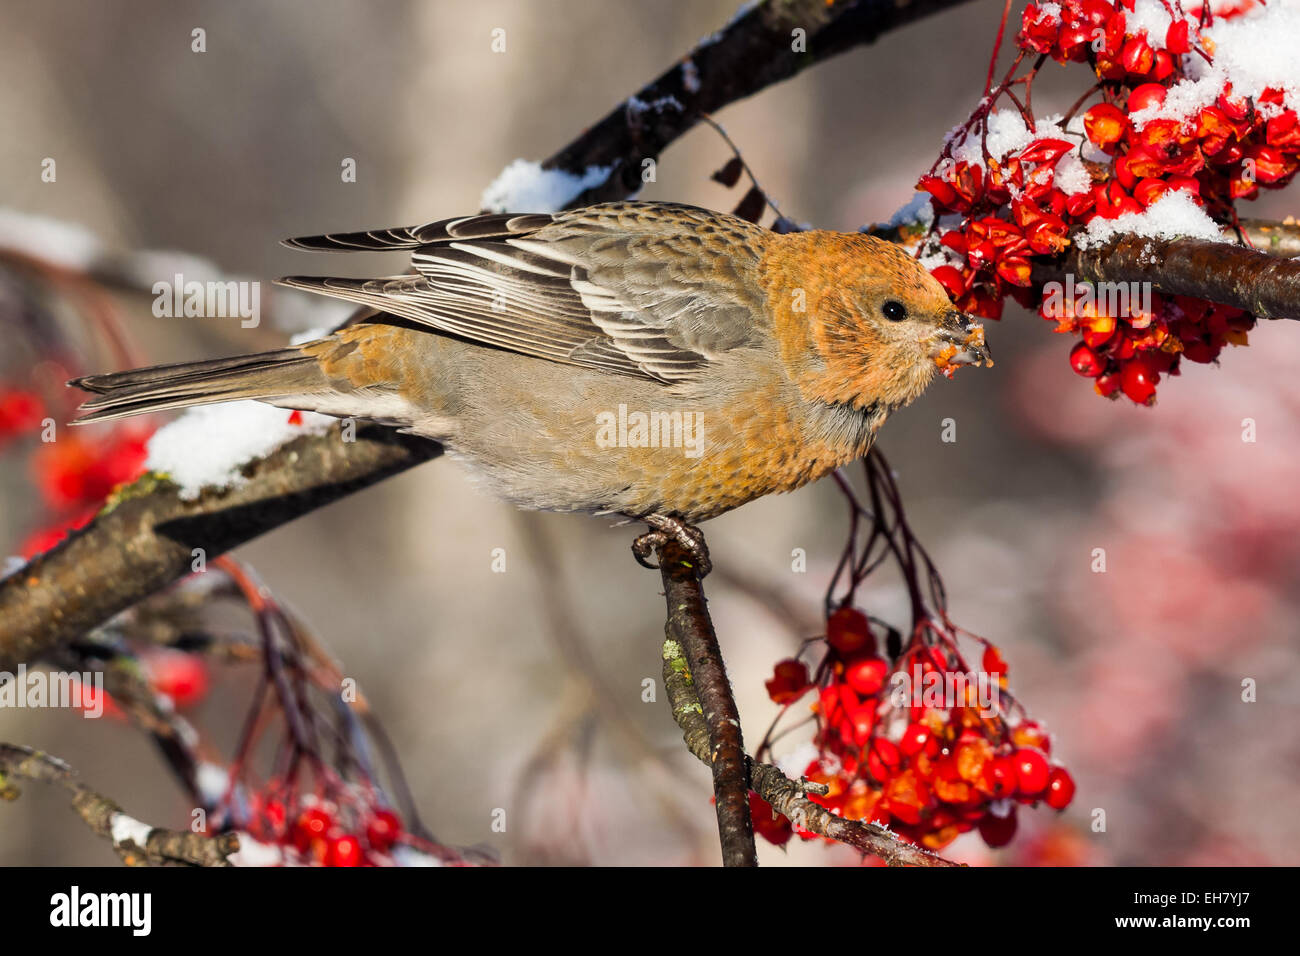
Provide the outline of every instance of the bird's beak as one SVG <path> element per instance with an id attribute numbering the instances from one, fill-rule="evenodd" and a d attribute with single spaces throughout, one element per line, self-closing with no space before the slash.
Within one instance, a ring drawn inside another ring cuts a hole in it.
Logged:
<path id="1" fill-rule="evenodd" d="M 942 326 L 932 339 L 930 356 L 944 373 L 950 374 L 953 367 L 961 365 L 990 366 L 994 364 L 984 337 L 984 327 L 970 316 L 955 310 L 948 313 Z"/>

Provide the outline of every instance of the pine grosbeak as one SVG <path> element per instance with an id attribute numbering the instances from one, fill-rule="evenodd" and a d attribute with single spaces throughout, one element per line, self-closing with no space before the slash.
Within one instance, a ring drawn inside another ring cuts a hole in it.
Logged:
<path id="1" fill-rule="evenodd" d="M 84 377 L 70 383 L 99 394 L 82 404 L 80 422 L 100 421 L 162 409 L 240 399 L 389 423 L 440 442 L 491 490 L 523 508 L 629 516 L 698 546 L 693 525 L 763 495 L 795 489 L 865 455 L 887 415 L 917 398 L 940 369 L 990 362 L 981 327 L 954 308 L 941 285 L 907 253 L 878 237 L 820 231 L 780 235 L 731 216 L 680 204 L 615 202 L 558 214 L 476 215 L 422 226 L 290 240 L 288 246 L 311 250 L 410 250 L 414 273 L 370 280 L 292 277 L 283 284 L 345 299 L 374 309 L 319 340 L 266 353 Z"/>

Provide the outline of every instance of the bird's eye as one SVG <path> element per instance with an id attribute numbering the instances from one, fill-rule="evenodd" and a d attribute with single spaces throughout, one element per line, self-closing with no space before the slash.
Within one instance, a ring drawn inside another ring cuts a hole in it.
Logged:
<path id="1" fill-rule="evenodd" d="M 888 320 L 896 322 L 905 320 L 909 316 L 906 307 L 901 303 L 895 300 L 888 300 L 883 305 L 881 309 L 882 313 Z"/>

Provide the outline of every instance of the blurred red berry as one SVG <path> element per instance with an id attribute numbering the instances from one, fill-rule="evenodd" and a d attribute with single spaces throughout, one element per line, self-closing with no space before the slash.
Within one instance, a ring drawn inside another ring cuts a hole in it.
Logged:
<path id="1" fill-rule="evenodd" d="M 870 697 L 876 694 L 883 685 L 889 669 L 887 662 L 879 657 L 871 656 L 856 660 L 849 664 L 845 671 L 845 680 L 856 692 L 864 697 Z"/>
<path id="2" fill-rule="evenodd" d="M 372 814 L 366 825 L 366 840 L 370 847 L 377 852 L 386 852 L 396 841 L 403 831 L 400 819 L 393 811 L 386 809 L 378 809 Z"/>
<path id="3" fill-rule="evenodd" d="M 36 394 L 25 390 L 10 388 L 0 388 L 0 445 L 11 438 L 38 427 L 44 416 L 43 404 Z"/>
<path id="4" fill-rule="evenodd" d="M 1028 748 L 1021 748 L 1013 754 L 1016 768 L 1017 788 L 1024 795 L 1031 796 L 1041 793 L 1048 783 L 1049 767 L 1047 760 L 1041 752 Z"/>
<path id="5" fill-rule="evenodd" d="M 150 649 L 142 658 L 151 686 L 157 691 L 171 698 L 177 708 L 184 709 L 196 704 L 206 696 L 209 686 L 209 675 L 206 662 L 195 654 L 168 648 Z"/>
<path id="6" fill-rule="evenodd" d="M 979 824 L 979 832 L 981 837 L 988 846 L 992 848 L 1002 847 L 1009 843 L 1015 834 L 1017 827 L 1016 813 L 1013 806 L 1006 815 L 1000 817 L 991 813 L 982 817 Z"/>
<path id="7" fill-rule="evenodd" d="M 304 852 L 311 848 L 314 841 L 323 840 L 327 835 L 334 823 L 333 816 L 321 806 L 311 806 L 303 811 L 296 822 L 294 830 L 294 843 L 299 851 Z"/>
<path id="8" fill-rule="evenodd" d="M 1047 784 L 1046 803 L 1051 807 L 1058 810 L 1065 809 L 1073 799 L 1076 787 L 1071 775 L 1062 767 L 1056 767 L 1051 770 Z"/>
<path id="9" fill-rule="evenodd" d="M 360 839 L 356 836 L 351 834 L 344 834 L 330 840 L 327 864 L 333 867 L 347 867 L 360 866 L 363 861 L 363 853 Z"/>
<path id="10" fill-rule="evenodd" d="M 769 696 L 776 704 L 785 705 L 797 699 L 810 685 L 807 667 L 800 661 L 793 659 L 784 659 L 775 665 L 773 677 L 764 683 Z"/>
<path id="11" fill-rule="evenodd" d="M 875 639 L 871 632 L 868 617 L 856 608 L 844 606 L 833 612 L 828 621 L 827 638 L 831 646 L 840 654 L 847 657 L 864 652 L 875 652 Z"/>

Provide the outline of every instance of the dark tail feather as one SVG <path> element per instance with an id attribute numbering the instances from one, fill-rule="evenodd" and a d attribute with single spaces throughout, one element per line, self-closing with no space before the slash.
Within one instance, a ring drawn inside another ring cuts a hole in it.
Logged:
<path id="1" fill-rule="evenodd" d="M 107 421 L 160 410 L 243 399 L 273 399 L 326 390 L 327 385 L 315 359 L 295 347 L 270 352 L 205 361 L 165 365 L 72 379 L 68 384 L 98 394 L 78 407 L 80 414 L 73 424 Z"/>

